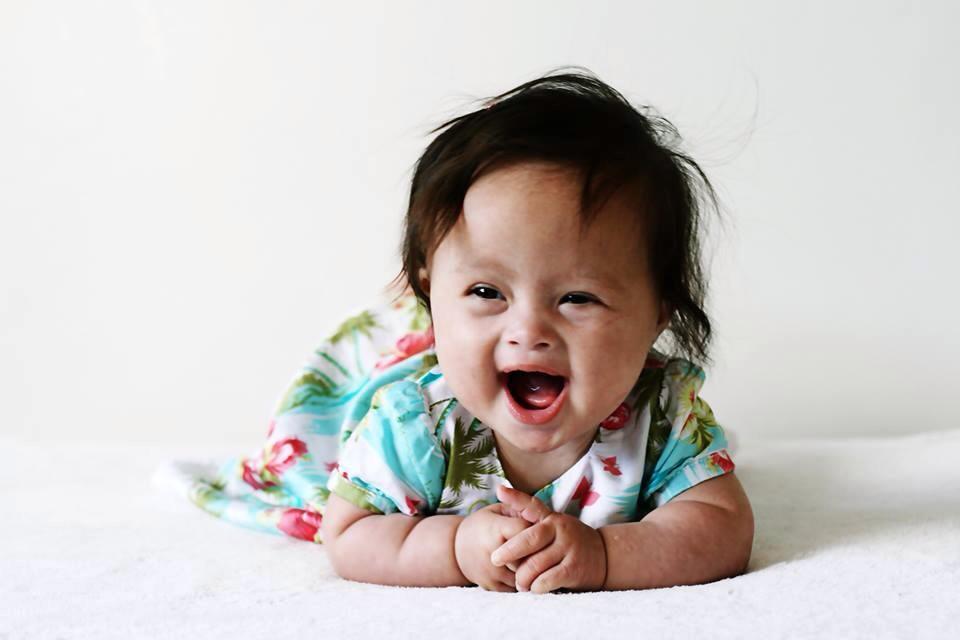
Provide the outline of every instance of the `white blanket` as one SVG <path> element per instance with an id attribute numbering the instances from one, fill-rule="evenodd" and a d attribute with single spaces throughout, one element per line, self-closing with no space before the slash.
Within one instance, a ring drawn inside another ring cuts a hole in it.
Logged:
<path id="1" fill-rule="evenodd" d="M 164 460 L 188 458 L 216 461 L 255 450 L 255 444 L 200 448 L 32 443 L 1 439 L 0 491 L 7 509 L 0 531 L 0 639 L 43 638 L 390 638 L 597 638 L 960 638 L 960 429 L 901 438 L 738 442 L 737 472 L 754 505 L 758 530 L 748 574 L 712 584 L 643 591 L 556 594 L 496 593 L 473 588 L 418 589 L 345 582 L 332 572 L 321 546 L 241 529 L 212 517 L 176 495 L 151 485 L 151 475 Z"/>

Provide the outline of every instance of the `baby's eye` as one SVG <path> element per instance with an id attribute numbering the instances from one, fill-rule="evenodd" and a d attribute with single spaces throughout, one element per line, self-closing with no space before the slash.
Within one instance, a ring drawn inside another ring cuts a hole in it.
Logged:
<path id="1" fill-rule="evenodd" d="M 597 299 L 589 294 L 576 292 L 577 293 L 568 293 L 561 299 L 561 303 L 568 302 L 576 305 L 580 305 L 597 302 Z"/>
<path id="2" fill-rule="evenodd" d="M 502 298 L 500 292 L 493 288 L 488 286 L 475 286 L 469 290 L 470 295 L 475 295 L 483 299 L 493 300 L 494 299 Z"/>

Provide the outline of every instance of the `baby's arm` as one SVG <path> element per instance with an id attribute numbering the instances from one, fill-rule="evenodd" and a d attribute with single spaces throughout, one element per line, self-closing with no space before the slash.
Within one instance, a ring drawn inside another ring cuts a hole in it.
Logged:
<path id="1" fill-rule="evenodd" d="M 471 585 L 460 570 L 455 553 L 455 538 L 458 526 L 465 517 L 453 515 L 411 516 L 400 513 L 381 515 L 359 508 L 331 492 L 327 503 L 321 525 L 323 541 L 332 565 L 339 576 L 349 580 L 387 585 L 434 587 Z"/>
<path id="2" fill-rule="evenodd" d="M 745 492 L 733 472 L 701 483 L 681 493 L 664 505 L 653 510 L 639 522 L 608 525 L 599 529 L 606 547 L 608 569 L 604 590 L 634 589 L 704 583 L 741 574 L 745 571 L 751 554 L 754 531 L 753 514 Z"/>

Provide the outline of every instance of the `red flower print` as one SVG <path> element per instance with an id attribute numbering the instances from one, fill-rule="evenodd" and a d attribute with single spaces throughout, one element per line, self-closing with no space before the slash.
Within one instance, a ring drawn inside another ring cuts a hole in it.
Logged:
<path id="1" fill-rule="evenodd" d="M 265 465 L 265 469 L 279 477 L 287 469 L 295 464 L 297 458 L 302 457 L 307 454 L 307 445 L 301 440 L 295 437 L 288 437 L 274 443 L 270 450 L 270 458 Z"/>
<path id="2" fill-rule="evenodd" d="M 374 366 L 374 370 L 381 370 L 429 348 L 434 344 L 434 335 L 432 326 L 421 332 L 412 332 L 403 336 L 395 343 L 395 352 L 380 359 Z"/>
<path id="3" fill-rule="evenodd" d="M 630 411 L 628 407 L 625 403 L 621 403 L 610 416 L 601 422 L 600 427 L 609 430 L 617 430 L 624 427 L 630 415 Z"/>
<path id="4" fill-rule="evenodd" d="M 407 356 L 422 352 L 434 344 L 434 335 L 432 326 L 421 332 L 409 333 L 399 339 L 396 344 L 396 349 Z"/>
<path id="5" fill-rule="evenodd" d="M 591 483 L 583 476 L 570 501 L 580 501 L 582 508 L 590 505 L 597 501 L 599 494 L 591 490 Z"/>
<path id="6" fill-rule="evenodd" d="M 710 454 L 709 458 L 712 463 L 718 466 L 726 473 L 733 471 L 735 469 L 735 465 L 729 456 L 725 451 L 718 451 Z"/>
<path id="7" fill-rule="evenodd" d="M 295 508 L 289 508 L 284 511 L 277 524 L 277 528 L 286 534 L 292 537 L 308 541 L 315 541 L 316 534 L 321 525 L 322 515 L 318 513 Z"/>
<path id="8" fill-rule="evenodd" d="M 605 471 L 615 476 L 619 476 L 623 474 L 617 464 L 617 457 L 615 456 L 604 458 L 600 458 L 604 465 L 604 471 Z"/>
<path id="9" fill-rule="evenodd" d="M 255 468 L 253 463 L 249 459 L 245 459 L 243 463 L 243 469 L 242 480 L 257 490 L 261 490 L 276 485 L 275 483 L 268 480 L 261 480 L 260 474 L 259 470 Z"/>
<path id="10" fill-rule="evenodd" d="M 345 479 L 349 480 L 349 477 L 346 471 L 341 471 L 341 476 Z"/>
<path id="11" fill-rule="evenodd" d="M 242 477 L 244 481 L 255 489 L 260 490 L 278 485 L 275 479 L 280 477 L 284 471 L 293 465 L 299 457 L 307 455 L 307 447 L 304 442 L 294 437 L 288 437 L 274 443 L 264 454 L 264 462 L 262 466 L 250 459 L 244 459 Z"/>
<path id="12" fill-rule="evenodd" d="M 419 511 L 418 512 L 418 507 L 421 501 L 417 500 L 413 500 L 409 497 L 405 497 L 406 505 L 411 511 L 413 515 L 417 515 Z"/>
<path id="13" fill-rule="evenodd" d="M 275 427 L 275 419 L 271 419 L 270 424 L 269 422 L 268 429 L 267 438 L 269 439 L 272 435 L 274 431 Z"/>
<path id="14" fill-rule="evenodd" d="M 374 370 L 381 370 L 389 367 L 401 361 L 406 357 L 401 354 L 391 354 L 384 357 L 377 361 L 374 366 Z"/>
<path id="15" fill-rule="evenodd" d="M 335 461 L 331 463 L 324 463 L 327 471 L 329 473 L 331 473 L 339 467 L 339 462 Z"/>

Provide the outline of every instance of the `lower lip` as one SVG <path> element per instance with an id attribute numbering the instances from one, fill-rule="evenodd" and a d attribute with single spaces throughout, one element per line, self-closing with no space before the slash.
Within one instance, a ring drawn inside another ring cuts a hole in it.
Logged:
<path id="1" fill-rule="evenodd" d="M 513 396 L 508 387 L 506 377 L 504 377 L 503 384 L 503 389 L 506 396 L 508 409 L 515 419 L 525 424 L 536 425 L 544 424 L 550 421 L 558 414 L 565 400 L 569 386 L 569 381 L 566 381 L 561 392 L 550 406 L 540 409 L 529 409 L 520 405 Z"/>

